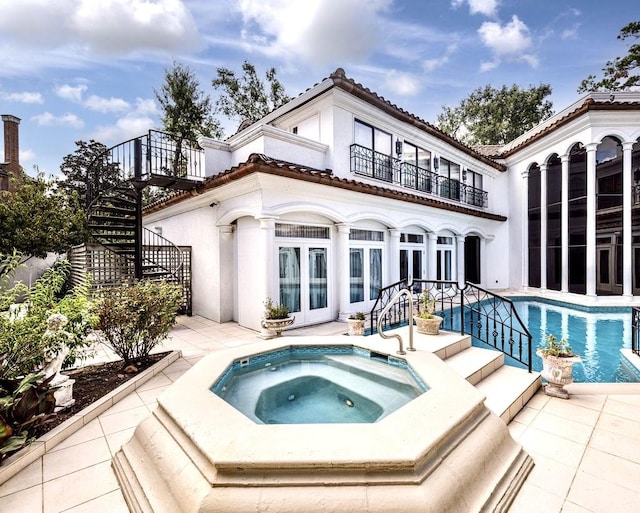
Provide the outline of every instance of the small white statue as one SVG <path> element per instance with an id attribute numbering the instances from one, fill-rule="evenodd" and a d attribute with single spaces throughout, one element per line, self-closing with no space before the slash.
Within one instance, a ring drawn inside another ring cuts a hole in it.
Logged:
<path id="1" fill-rule="evenodd" d="M 69 348 L 65 342 L 72 335 L 63 329 L 68 323 L 67 317 L 62 314 L 57 313 L 51 315 L 47 320 L 47 330 L 44 335 L 45 338 L 52 339 L 54 349 L 46 350 L 44 357 L 45 364 L 43 370 L 46 379 L 55 374 L 55 376 L 50 383 L 51 386 L 57 386 L 70 378 L 59 374 L 64 361 L 69 352 Z"/>

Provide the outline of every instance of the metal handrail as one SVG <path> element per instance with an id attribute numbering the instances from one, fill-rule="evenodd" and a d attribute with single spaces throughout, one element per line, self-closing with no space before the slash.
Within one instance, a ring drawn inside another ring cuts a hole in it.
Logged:
<path id="1" fill-rule="evenodd" d="M 378 335 L 382 338 L 387 340 L 391 338 L 397 338 L 399 345 L 399 349 L 396 354 L 405 355 L 406 353 L 403 348 L 403 343 L 401 335 L 397 333 L 390 335 L 385 334 L 382 328 L 382 322 L 386 313 L 389 311 L 402 296 L 406 296 L 409 301 L 409 345 L 407 348 L 408 351 L 415 351 L 413 343 L 413 299 L 411 291 L 405 288 L 399 291 L 385 307 L 380 314 L 378 318 L 377 329 Z"/>
<path id="2" fill-rule="evenodd" d="M 468 282 L 461 288 L 456 281 L 432 280 L 414 280 L 409 283 L 404 279 L 381 289 L 370 315 L 372 331 L 373 327 L 386 321 L 388 325 L 403 325 L 409 321 L 406 308 L 393 308 L 396 304 L 396 290 L 406 289 L 416 296 L 425 293 L 436 302 L 436 311 L 444 317 L 443 329 L 451 331 L 459 331 L 461 335 L 469 334 L 475 339 L 489 345 L 526 366 L 530 373 L 532 369 L 532 336 L 520 317 L 511 300 Z"/>
<path id="3" fill-rule="evenodd" d="M 631 307 L 631 316 L 632 352 L 640 356 L 640 307 Z"/>

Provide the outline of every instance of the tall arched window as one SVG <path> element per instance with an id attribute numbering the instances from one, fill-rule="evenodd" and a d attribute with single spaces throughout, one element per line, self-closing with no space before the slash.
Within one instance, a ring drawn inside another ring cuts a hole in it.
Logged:
<path id="1" fill-rule="evenodd" d="M 562 278 L 562 260 L 561 256 L 562 240 L 562 223 L 561 219 L 562 201 L 562 166 L 561 161 L 558 155 L 554 155 L 548 160 L 547 167 L 547 193 L 546 197 L 547 219 L 546 247 L 547 267 L 547 288 L 551 290 L 560 290 Z"/>
<path id="2" fill-rule="evenodd" d="M 528 189 L 528 254 L 529 258 L 528 281 L 529 286 L 539 288 L 541 285 L 541 278 L 540 274 L 541 266 L 540 258 L 541 236 L 541 197 L 540 193 L 541 181 L 541 173 L 538 165 L 534 164 L 529 168 Z"/>
<path id="3" fill-rule="evenodd" d="M 570 153 L 569 172 L 568 210 L 569 260 L 568 279 L 570 292 L 582 294 L 586 293 L 586 234 L 587 212 L 587 183 L 586 152 L 583 145 L 579 144 L 573 146 Z"/>

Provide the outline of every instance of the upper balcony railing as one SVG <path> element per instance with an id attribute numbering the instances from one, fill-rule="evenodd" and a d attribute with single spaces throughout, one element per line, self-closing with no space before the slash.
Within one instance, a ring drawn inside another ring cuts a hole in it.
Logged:
<path id="1" fill-rule="evenodd" d="M 351 147 L 351 171 L 356 174 L 396 184 L 415 190 L 435 195 L 455 201 L 479 207 L 488 207 L 488 192 L 468 185 L 457 180 L 448 178 L 431 171 L 353 143 Z"/>

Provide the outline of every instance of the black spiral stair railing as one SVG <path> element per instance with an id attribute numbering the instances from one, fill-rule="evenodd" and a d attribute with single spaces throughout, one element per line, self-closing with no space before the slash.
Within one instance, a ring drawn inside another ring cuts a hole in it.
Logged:
<path id="1" fill-rule="evenodd" d="M 191 190 L 201 183 L 204 177 L 204 151 L 185 140 L 176 139 L 167 133 L 151 130 L 145 135 L 116 145 L 94 159 L 92 166 L 106 166 L 117 169 L 119 177 L 115 185 L 103 191 L 88 190 L 88 226 L 90 242 L 100 243 L 107 252 L 118 256 L 124 272 L 117 274 L 130 279 L 164 280 L 180 284 L 183 288 L 185 299 L 185 309 L 190 312 L 190 287 L 185 282 L 185 264 L 182 250 L 161 235 L 143 227 L 142 222 L 143 190 L 150 186 L 177 191 Z"/>
<path id="2" fill-rule="evenodd" d="M 379 296 L 369 315 L 371 333 L 375 331 L 379 316 L 391 299 L 402 289 L 409 289 L 414 295 L 414 303 L 418 304 L 421 294 L 427 294 L 429 299 L 435 301 L 435 309 L 437 314 L 443 317 L 442 329 L 471 335 L 473 339 L 493 347 L 523 365 L 531 372 L 532 368 L 532 336 L 520 317 L 512 301 L 508 299 L 468 282 L 461 288 L 455 281 L 419 280 L 402 280 L 380 290 Z M 383 328 L 389 329 L 407 324 L 409 317 L 409 302 L 404 296 L 385 314 L 382 323 Z"/>

